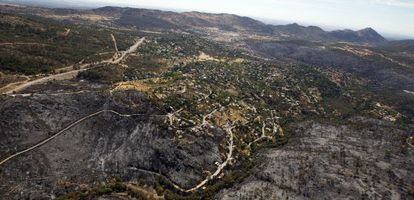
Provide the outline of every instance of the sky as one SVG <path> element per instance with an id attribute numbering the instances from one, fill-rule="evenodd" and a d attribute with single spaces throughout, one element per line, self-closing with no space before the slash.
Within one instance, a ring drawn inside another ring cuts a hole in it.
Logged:
<path id="1" fill-rule="evenodd" d="M 317 25 L 327 29 L 336 29 L 349 28 L 354 30 L 371 27 L 383 34 L 397 37 L 399 36 L 404 37 L 414 38 L 414 0 L 82 0 L 55 0 L 58 2 L 80 2 L 97 6 L 110 5 L 164 9 L 178 11 L 197 11 L 219 13 L 228 13 L 251 17 L 264 20 L 267 22 L 282 22 L 291 23 L 295 22 L 306 25 Z"/>

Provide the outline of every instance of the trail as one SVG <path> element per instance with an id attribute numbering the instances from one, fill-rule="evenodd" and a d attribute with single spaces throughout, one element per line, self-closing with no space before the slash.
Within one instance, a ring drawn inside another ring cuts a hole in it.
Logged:
<path id="1" fill-rule="evenodd" d="M 223 163 L 219 164 L 216 170 L 213 174 L 208 176 L 198 184 L 192 188 L 186 189 L 182 187 L 175 183 L 167 177 L 159 173 L 142 169 L 134 168 L 134 170 L 142 171 L 148 173 L 158 176 L 167 180 L 173 187 L 182 192 L 188 193 L 193 192 L 197 190 L 205 185 L 211 180 L 212 180 L 221 173 L 226 166 L 230 163 L 233 158 L 234 143 L 233 140 L 234 136 L 232 131 L 235 127 L 231 127 L 230 125 L 225 129 L 228 134 L 229 138 L 228 145 L 228 151 L 226 159 Z M 117 115 L 121 117 L 150 116 L 168 117 L 168 115 L 159 115 L 137 114 L 122 114 L 116 111 L 112 110 L 102 110 L 97 112 L 96 112 L 82 118 L 72 123 L 61 130 L 55 134 L 32 146 L 28 148 L 13 154 L 4 159 L 0 161 L 0 166 L 4 165 L 8 161 L 16 157 L 34 150 L 46 144 L 61 135 L 65 132 L 84 121 L 94 117 L 103 113 L 109 113 Z"/>
<path id="2" fill-rule="evenodd" d="M 117 45 L 117 43 L 114 35 L 112 34 L 111 33 L 111 37 L 113 41 L 115 50 L 117 54 L 119 51 Z"/>
<path id="3" fill-rule="evenodd" d="M 26 82 L 13 88 L 7 89 L 3 94 L 9 94 L 23 90 L 33 85 L 45 83 L 52 80 L 64 80 L 76 77 L 80 72 L 97 67 L 90 67 L 88 66 L 99 64 L 119 64 L 128 57 L 128 55 L 136 51 L 141 44 L 145 41 L 145 38 L 141 38 L 134 43 L 130 48 L 124 51 L 118 51 L 117 46 L 114 56 L 110 59 L 101 61 L 97 63 L 91 63 L 82 65 L 79 69 L 57 74 Z M 109 113 L 117 115 L 121 117 L 148 116 L 155 116 L 168 117 L 171 124 L 171 114 L 167 115 L 159 115 L 137 114 L 122 114 L 113 110 L 102 110 L 84 117 L 70 124 L 58 132 L 51 136 L 28 148 L 13 154 L 0 161 L 0 167 L 12 159 L 21 155 L 35 150 L 48 143 L 63 134 L 67 131 L 86 120 L 90 119 L 103 113 Z M 136 168 L 136 170 L 144 171 L 164 178 L 169 181 L 171 185 L 179 191 L 188 193 L 193 192 L 203 187 L 211 180 L 217 177 L 233 159 L 234 142 L 233 140 L 234 136 L 232 130 L 234 127 L 229 126 L 225 128 L 225 129 L 229 137 L 227 158 L 220 164 L 218 164 L 216 171 L 207 177 L 194 187 L 186 189 L 176 184 L 167 177 L 159 173 Z M 116 41 L 113 39 L 116 47 Z M 7 43 L 2 45 L 8 45 Z M 15 86 L 12 83 L 11 86 Z"/>
<path id="4" fill-rule="evenodd" d="M 8 161 L 18 156 L 23 154 L 34 150 L 49 142 L 62 134 L 66 131 L 70 129 L 80 123 L 86 120 L 96 116 L 102 113 L 110 113 L 115 114 L 122 117 L 144 116 L 158 116 L 156 115 L 136 114 L 122 114 L 117 112 L 113 110 L 102 110 L 97 112 L 96 112 L 80 119 L 72 123 L 65 128 L 48 138 L 24 150 L 18 152 L 0 161 L 0 166 L 7 162 Z"/>

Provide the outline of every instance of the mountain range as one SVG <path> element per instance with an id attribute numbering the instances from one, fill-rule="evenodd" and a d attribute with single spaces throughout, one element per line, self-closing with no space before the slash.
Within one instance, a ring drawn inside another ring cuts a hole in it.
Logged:
<path id="1" fill-rule="evenodd" d="M 244 31 L 261 34 L 284 37 L 288 36 L 293 39 L 314 40 L 328 42 L 335 42 L 340 41 L 362 43 L 380 43 L 387 40 L 371 28 L 366 28 L 358 31 L 346 30 L 327 31 L 315 26 L 301 26 L 296 23 L 285 25 L 273 25 L 267 24 L 249 17 L 244 17 L 231 14 L 214 14 L 198 12 L 174 12 L 149 9 L 131 8 L 124 8 L 108 6 L 85 11 L 86 12 L 106 15 L 111 16 L 115 15 L 120 17 L 117 23 L 124 26 L 135 26 L 139 28 L 184 28 L 205 27 L 216 28 L 227 31 Z M 27 5 L 51 6 L 61 7 L 71 5 L 79 5 L 72 1 L 62 2 L 51 2 L 52 1 L 20 1 L 19 3 Z M 61 12 L 69 9 L 61 9 L 57 8 L 56 11 Z M 4 1 L 2 2 L 15 3 L 14 1 Z"/>
<path id="2" fill-rule="evenodd" d="M 228 14 L 216 14 L 197 12 L 177 12 L 125 7 L 106 7 L 85 9 L 0 5 L 0 199 L 116 200 L 157 199 L 212 199 L 227 200 L 250 199 L 414 199 L 414 44 L 413 40 L 388 41 L 373 29 L 326 31 L 316 26 L 302 26 L 298 24 L 272 25 L 251 18 Z"/>
<path id="3" fill-rule="evenodd" d="M 267 35 L 286 37 L 293 39 L 311 40 L 329 42 L 335 42 L 339 41 L 361 43 L 380 43 L 388 41 L 371 28 L 368 28 L 357 31 L 347 30 L 340 30 L 329 32 L 315 26 L 302 26 L 295 23 L 286 25 L 270 25 L 254 19 L 230 14 L 213 14 L 197 12 L 185 12 L 181 13 L 155 10 L 131 8 L 104 7 L 92 10 L 92 12 L 109 16 L 114 15 L 119 16 L 118 24 L 125 26 L 134 26 L 138 28 L 164 28 L 187 29 L 198 28 L 215 28 L 226 31 L 245 32 Z"/>

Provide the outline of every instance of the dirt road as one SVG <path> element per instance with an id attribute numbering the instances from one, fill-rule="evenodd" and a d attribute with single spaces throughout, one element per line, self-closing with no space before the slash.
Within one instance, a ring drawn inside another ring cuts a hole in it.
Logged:
<path id="1" fill-rule="evenodd" d="M 55 134 L 34 145 L 30 147 L 13 154 L 7 157 L 0 161 L 0 166 L 4 165 L 7 162 L 16 157 L 21 155 L 32 151 L 46 144 L 82 122 L 97 116 L 103 113 L 109 113 L 123 117 L 146 116 L 168 117 L 168 115 L 159 115 L 137 114 L 122 114 L 116 111 L 112 110 L 101 110 L 96 112 L 82 118 L 70 124 Z M 212 174 L 208 176 L 198 184 L 192 188 L 186 189 L 182 187 L 175 183 L 167 177 L 159 173 L 141 169 L 136 168 L 135 170 L 143 171 L 154 175 L 159 176 L 169 181 L 169 182 L 173 187 L 182 192 L 187 192 L 185 193 L 193 192 L 201 188 L 207 184 L 211 180 L 218 176 L 224 169 L 233 159 L 234 143 L 233 141 L 234 135 L 232 131 L 235 127 L 230 125 L 225 128 L 229 138 L 228 145 L 228 152 L 225 161 L 218 165 L 216 171 Z"/>
<path id="2" fill-rule="evenodd" d="M 122 54 L 119 56 L 115 56 L 113 61 L 110 61 L 111 64 L 117 64 L 124 60 L 128 55 L 136 51 L 141 44 L 145 41 L 145 37 L 139 40 L 133 45 L 128 49 L 125 51 L 121 51 L 120 53 Z M 115 55 L 117 55 L 116 53 Z"/>
<path id="3" fill-rule="evenodd" d="M 49 142 L 62 134 L 73 127 L 86 120 L 101 114 L 104 113 L 109 113 L 117 115 L 121 117 L 125 117 L 142 116 L 148 116 L 150 115 L 140 114 L 123 114 L 116 112 L 118 111 L 110 110 L 103 110 L 99 111 L 84 117 L 72 123 L 60 131 L 48 138 L 24 150 L 18 152 L 0 161 L 0 166 L 2 165 L 13 158 L 23 154 L 34 150 Z M 156 116 L 158 115 L 153 115 Z"/>

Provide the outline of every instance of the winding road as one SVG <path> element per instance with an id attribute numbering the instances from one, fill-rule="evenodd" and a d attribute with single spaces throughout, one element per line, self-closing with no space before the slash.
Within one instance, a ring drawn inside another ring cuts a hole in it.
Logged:
<path id="1" fill-rule="evenodd" d="M 28 148 L 13 154 L 4 159 L 0 161 L 0 166 L 4 165 L 8 161 L 20 155 L 27 153 L 36 149 L 44 145 L 80 123 L 96 116 L 103 113 L 111 113 L 122 117 L 145 116 L 159 116 L 171 118 L 171 115 L 172 114 L 162 115 L 156 115 L 134 114 L 122 114 L 117 112 L 113 110 L 102 110 L 84 117 L 72 123 L 66 127 L 50 137 Z M 194 187 L 187 189 L 181 187 L 165 176 L 159 173 L 140 169 L 136 170 L 144 171 L 161 177 L 169 181 L 171 185 L 178 190 L 182 192 L 193 192 L 197 190 L 205 185 L 211 180 L 218 176 L 227 165 L 231 162 L 234 148 L 233 140 L 234 136 L 232 130 L 234 127 L 229 126 L 225 129 L 229 136 L 227 159 L 223 163 L 219 164 L 215 172 L 207 177 Z M 65 80 L 73 78 L 77 76 L 80 72 L 97 67 L 88 67 L 97 63 L 91 63 L 89 64 L 85 64 L 80 67 L 81 69 L 71 71 L 63 73 L 52 75 L 31 81 L 28 81 L 14 87 L 10 88 L 2 88 L 4 94 L 9 94 L 13 93 L 18 92 L 33 85 L 45 83 L 52 80 Z M 101 61 L 97 64 L 118 64 L 122 62 L 128 55 L 136 51 L 141 44 L 145 41 L 145 38 L 141 38 L 134 43 L 129 49 L 119 52 L 117 49 L 114 55 L 111 59 Z"/>
<path id="2" fill-rule="evenodd" d="M 102 110 L 100 111 L 99 111 L 84 117 L 72 123 L 60 131 L 48 138 L 24 150 L 18 152 L 0 161 L 0 166 L 7 162 L 8 161 L 18 156 L 23 154 L 34 150 L 40 147 L 61 135 L 66 131 L 70 129 L 80 123 L 86 120 L 96 116 L 103 113 L 110 113 L 115 114 L 122 117 L 144 116 L 158 116 L 156 115 L 134 114 L 122 114 L 117 112 L 113 110 Z"/>
<path id="3" fill-rule="evenodd" d="M 0 160 L 0 166 L 4 165 L 7 162 L 16 157 L 34 150 L 46 144 L 61 135 L 65 132 L 79 124 L 84 121 L 90 119 L 103 113 L 109 113 L 117 115 L 121 117 L 147 116 L 155 116 L 168 117 L 168 115 L 159 115 L 137 114 L 122 114 L 116 111 L 112 110 L 103 110 L 96 112 L 77 120 L 64 128 L 55 134 L 32 146 L 28 148 L 13 154 L 4 159 Z M 234 136 L 232 130 L 234 127 L 229 126 L 225 129 L 228 134 L 229 138 L 228 144 L 229 142 L 227 157 L 223 163 L 219 164 L 216 170 L 213 174 L 208 176 L 198 184 L 192 188 L 186 189 L 180 186 L 164 175 L 159 173 L 137 168 L 134 169 L 155 175 L 165 179 L 175 188 L 180 191 L 186 193 L 193 192 L 197 190 L 205 185 L 211 180 L 218 176 L 227 165 L 231 162 L 234 148 L 234 144 L 233 140 Z"/>

